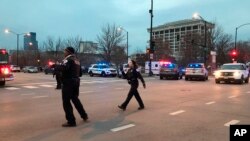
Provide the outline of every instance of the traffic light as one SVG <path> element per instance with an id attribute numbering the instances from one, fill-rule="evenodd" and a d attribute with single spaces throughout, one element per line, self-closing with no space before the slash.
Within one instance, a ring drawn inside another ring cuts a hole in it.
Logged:
<path id="1" fill-rule="evenodd" d="M 232 59 L 232 61 L 236 61 L 238 54 L 236 50 L 233 50 L 230 55 Z"/>

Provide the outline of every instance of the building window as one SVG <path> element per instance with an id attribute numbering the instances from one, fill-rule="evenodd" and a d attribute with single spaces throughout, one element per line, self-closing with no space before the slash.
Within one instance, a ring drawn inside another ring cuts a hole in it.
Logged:
<path id="1" fill-rule="evenodd" d="M 188 25 L 187 30 L 191 30 L 191 26 L 189 26 Z"/>
<path id="2" fill-rule="evenodd" d="M 198 29 L 198 26 L 193 26 L 193 29 Z"/>
<path id="3" fill-rule="evenodd" d="M 165 33 L 169 33 L 169 30 L 165 30 Z"/>
<path id="4" fill-rule="evenodd" d="M 171 34 L 173 31 L 174 33 L 174 29 L 170 29 Z"/>
<path id="5" fill-rule="evenodd" d="M 164 34 L 164 31 L 160 31 L 160 34 Z"/>
<path id="6" fill-rule="evenodd" d="M 175 32 L 179 32 L 179 30 L 181 29 L 177 28 L 176 27 Z"/>
<path id="7" fill-rule="evenodd" d="M 182 26 L 181 31 L 185 31 L 185 27 L 183 27 Z"/>

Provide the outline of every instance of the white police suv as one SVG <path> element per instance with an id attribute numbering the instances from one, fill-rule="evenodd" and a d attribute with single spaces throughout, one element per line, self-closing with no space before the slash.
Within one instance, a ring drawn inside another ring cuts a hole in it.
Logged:
<path id="1" fill-rule="evenodd" d="M 186 82 L 187 80 L 194 79 L 194 78 L 204 80 L 202 81 L 208 80 L 208 72 L 203 63 L 191 63 L 186 67 L 185 78 Z"/>
<path id="2" fill-rule="evenodd" d="M 221 81 L 228 82 L 235 82 L 241 84 L 244 82 L 247 83 L 249 82 L 249 70 L 245 64 L 241 63 L 226 63 L 228 64 L 223 64 L 218 70 L 214 72 L 215 77 L 215 81 L 216 83 L 220 83 Z"/>
<path id="3" fill-rule="evenodd" d="M 104 76 L 102 77 L 111 76 L 116 77 L 117 75 L 117 70 L 110 66 L 106 64 L 94 64 L 89 68 L 88 73 L 91 77 L 95 75 Z"/>

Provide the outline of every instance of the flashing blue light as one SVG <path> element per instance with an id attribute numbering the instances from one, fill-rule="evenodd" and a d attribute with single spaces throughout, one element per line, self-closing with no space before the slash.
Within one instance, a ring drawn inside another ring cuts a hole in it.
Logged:
<path id="1" fill-rule="evenodd" d="M 195 66 L 198 67 L 200 65 L 196 64 Z"/>

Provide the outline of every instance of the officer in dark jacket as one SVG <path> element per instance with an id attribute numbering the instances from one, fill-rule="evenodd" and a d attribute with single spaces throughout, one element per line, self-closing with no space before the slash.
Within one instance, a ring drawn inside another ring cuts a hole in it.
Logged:
<path id="1" fill-rule="evenodd" d="M 57 61 L 55 65 L 54 66 L 53 78 L 55 75 L 57 83 L 56 89 L 61 89 L 62 85 L 62 81 L 61 83 L 62 79 L 62 72 L 59 70 L 60 66 L 59 62 Z"/>
<path id="2" fill-rule="evenodd" d="M 63 106 L 66 116 L 67 121 L 69 121 L 62 125 L 64 127 L 72 127 L 76 126 L 76 123 L 75 118 L 73 113 L 73 109 L 70 101 L 72 101 L 75 107 L 79 113 L 82 119 L 85 121 L 88 119 L 88 116 L 83 107 L 78 97 L 79 95 L 79 91 L 80 81 L 79 77 L 80 73 L 80 63 L 74 54 L 75 52 L 74 48 L 70 47 L 68 47 L 64 50 L 64 54 L 65 58 L 62 63 L 60 69 L 62 72 L 62 81 L 63 85 L 62 86 L 62 92 Z"/>
<path id="3" fill-rule="evenodd" d="M 138 79 L 140 79 L 142 83 L 144 88 L 146 88 L 145 82 L 143 78 L 140 73 L 135 69 L 137 69 L 137 65 L 135 61 L 133 60 L 132 59 L 129 63 L 129 69 L 126 74 L 125 74 L 123 70 L 122 71 L 123 76 L 128 80 L 128 82 L 131 86 L 130 90 L 126 99 L 123 103 L 124 104 L 119 105 L 118 107 L 123 110 L 125 111 L 128 104 L 132 97 L 135 96 L 136 99 L 139 104 L 139 106 L 138 110 L 140 110 L 144 109 L 144 105 L 142 100 L 137 89 L 139 85 Z"/>

